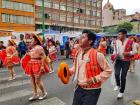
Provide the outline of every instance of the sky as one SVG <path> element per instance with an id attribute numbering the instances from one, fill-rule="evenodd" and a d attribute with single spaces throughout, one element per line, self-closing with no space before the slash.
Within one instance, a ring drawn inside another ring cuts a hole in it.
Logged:
<path id="1" fill-rule="evenodd" d="M 110 2 L 112 4 L 113 4 L 115 9 L 126 9 L 126 11 L 128 15 L 131 14 L 135 13 L 136 12 L 140 12 L 140 0 L 109 0 Z M 103 5 L 108 1 L 108 0 L 104 0 L 103 1 Z"/>

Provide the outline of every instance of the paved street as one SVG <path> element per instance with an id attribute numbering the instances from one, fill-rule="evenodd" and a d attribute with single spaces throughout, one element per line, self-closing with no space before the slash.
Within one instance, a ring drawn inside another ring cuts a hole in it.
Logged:
<path id="1" fill-rule="evenodd" d="M 62 84 L 57 75 L 57 68 L 61 61 L 56 62 L 53 66 L 55 69 L 55 73 L 53 74 L 48 74 L 46 75 L 42 78 L 43 80 L 48 93 L 48 98 L 42 101 L 39 101 L 29 102 L 28 99 L 32 94 L 31 86 L 30 83 L 29 78 L 25 76 L 22 70 L 19 66 L 15 67 L 15 71 L 17 75 L 15 80 L 11 81 L 8 81 L 9 72 L 5 69 L 0 69 L 0 105 L 71 105 L 74 91 L 75 84 L 71 82 L 67 85 Z M 118 93 L 113 91 L 113 87 L 111 86 L 110 79 L 104 84 L 101 95 L 98 105 L 132 105 L 132 100 L 135 99 L 140 99 L 140 90 L 139 92 L 140 84 L 140 76 L 139 69 L 140 67 L 139 62 L 136 62 L 136 67 L 137 65 L 136 72 L 137 73 L 131 74 L 133 73 L 128 73 L 127 80 L 127 84 L 126 89 L 125 96 L 123 99 L 119 100 L 116 99 L 117 94 Z M 70 60 L 65 60 L 68 64 L 72 65 L 72 61 Z"/>

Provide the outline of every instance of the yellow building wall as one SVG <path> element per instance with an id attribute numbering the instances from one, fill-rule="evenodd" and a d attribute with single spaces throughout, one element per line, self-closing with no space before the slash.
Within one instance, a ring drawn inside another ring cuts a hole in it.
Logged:
<path id="1" fill-rule="evenodd" d="M 34 12 L 28 12 L 19 10 L 15 10 L 11 9 L 0 8 L 0 31 L 5 30 L 11 30 L 17 32 L 34 32 L 35 30 L 35 0 L 10 0 L 12 1 L 25 3 L 30 4 L 32 4 L 34 8 Z M 33 24 L 21 24 L 11 23 L 1 22 L 2 18 L 1 13 L 9 14 L 16 15 L 24 16 L 33 17 L 34 19 L 34 20 Z M 0 4 L 1 6 L 1 1 Z"/>

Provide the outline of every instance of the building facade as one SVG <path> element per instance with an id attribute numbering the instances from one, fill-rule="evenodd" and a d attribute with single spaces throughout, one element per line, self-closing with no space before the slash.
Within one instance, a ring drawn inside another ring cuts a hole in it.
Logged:
<path id="1" fill-rule="evenodd" d="M 34 32 L 35 30 L 35 17 L 34 19 L 35 15 L 35 0 L 0 0 L 0 33 L 5 33 L 8 32 L 12 31 L 17 32 Z M 3 34 L 0 34 L 1 35 Z"/>
<path id="2" fill-rule="evenodd" d="M 109 2 L 109 0 L 108 1 L 103 7 L 102 13 L 102 17 L 103 27 L 108 26 L 115 25 L 119 23 L 119 21 L 121 21 L 126 15 L 126 10 L 124 9 L 114 9 L 113 5 Z"/>
<path id="3" fill-rule="evenodd" d="M 45 29 L 51 28 L 52 30 L 56 30 L 62 32 L 67 31 L 71 31 L 85 29 L 89 29 L 96 30 L 101 28 L 102 22 L 102 0 L 44 0 L 45 2 Z M 41 23 L 42 25 L 42 0 L 36 0 L 36 7 L 35 12 L 36 10 L 36 17 L 35 15 L 36 21 L 36 30 L 40 29 L 42 28 Z"/>

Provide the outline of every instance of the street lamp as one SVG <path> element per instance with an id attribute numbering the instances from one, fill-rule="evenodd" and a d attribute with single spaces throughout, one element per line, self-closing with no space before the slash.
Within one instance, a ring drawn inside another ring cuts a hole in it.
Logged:
<path id="1" fill-rule="evenodd" d="M 44 4 L 44 0 L 42 0 L 42 32 L 43 38 L 44 40 L 45 28 L 45 14 L 44 7 L 45 9 Z"/>

